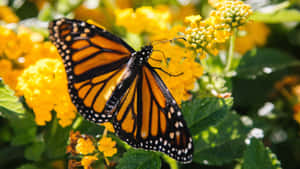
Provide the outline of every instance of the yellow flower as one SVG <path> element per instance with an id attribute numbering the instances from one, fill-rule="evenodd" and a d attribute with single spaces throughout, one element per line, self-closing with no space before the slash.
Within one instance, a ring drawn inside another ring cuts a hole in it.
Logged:
<path id="1" fill-rule="evenodd" d="M 145 32 L 156 33 L 162 30 L 163 30 L 167 29 L 169 24 L 170 18 L 170 13 L 168 10 L 164 9 L 152 9 L 154 8 L 148 6 L 144 6 L 144 7 L 137 8 L 134 12 L 132 8 L 122 9 L 117 9 L 116 12 L 116 24 L 119 26 L 123 26 L 130 32 L 137 33 Z"/>
<path id="2" fill-rule="evenodd" d="M 91 167 L 90 167 L 93 162 L 99 159 L 95 156 L 84 156 L 81 161 L 81 165 L 85 168 L 83 169 L 91 169 Z"/>
<path id="3" fill-rule="evenodd" d="M 90 154 L 94 152 L 95 151 L 95 147 L 91 139 L 87 138 L 79 138 L 77 142 L 77 144 L 75 148 L 76 148 L 76 153 L 84 155 Z"/>
<path id="4" fill-rule="evenodd" d="M 0 26 L 0 61 L 5 60 L 11 62 L 11 67 L 10 71 L 5 71 L 5 74 L 3 70 L 1 75 L 7 85 L 8 84 L 11 88 L 15 89 L 18 76 L 22 73 L 23 69 L 34 63 L 38 60 L 45 57 L 54 58 L 59 58 L 55 47 L 51 43 L 47 42 L 43 42 L 43 37 L 40 33 L 33 32 L 27 28 L 21 26 L 17 29 L 17 33 L 7 28 Z M 2 70 L 5 68 L 0 68 Z"/>
<path id="5" fill-rule="evenodd" d="M 113 133 L 115 132 L 114 128 L 112 124 L 113 123 L 108 122 L 104 122 L 106 123 L 99 124 L 105 127 L 105 129 Z"/>
<path id="6" fill-rule="evenodd" d="M 214 26 L 218 29 L 224 30 L 229 32 L 233 29 L 245 24 L 248 20 L 249 17 L 252 13 L 251 7 L 249 5 L 245 4 L 241 1 L 227 0 L 217 3 L 216 10 L 214 10 L 210 13 L 210 17 L 214 17 L 215 24 Z"/>
<path id="7" fill-rule="evenodd" d="M 0 6 L 0 20 L 2 20 L 8 23 L 15 23 L 19 21 L 19 19 L 14 13 L 11 8 L 10 8 L 6 6 Z"/>
<path id="8" fill-rule="evenodd" d="M 250 22 L 248 23 L 242 27 L 240 32 L 245 32 L 245 35 L 243 36 L 239 36 L 237 37 L 235 45 L 236 51 L 242 54 L 243 54 L 256 46 L 261 46 L 265 45 L 268 36 L 270 32 L 270 30 L 264 23 L 256 22 Z"/>
<path id="9" fill-rule="evenodd" d="M 111 157 L 115 154 L 117 153 L 117 148 L 115 148 L 116 142 L 114 141 L 109 137 L 103 137 L 99 140 L 98 145 L 98 150 L 103 153 L 105 157 Z"/>
<path id="10" fill-rule="evenodd" d="M 58 59 L 41 59 L 34 64 L 25 69 L 22 75 L 18 79 L 17 89 L 20 95 L 24 95 L 26 101 L 28 106 L 32 108 L 35 114 L 35 120 L 38 125 L 44 125 L 51 120 L 51 110 L 56 110 L 57 114 L 57 118 L 59 119 L 59 124 L 63 127 L 67 126 L 71 124 L 76 115 L 75 110 L 76 110 L 69 97 L 67 86 L 67 81 L 66 76 L 62 62 Z"/>

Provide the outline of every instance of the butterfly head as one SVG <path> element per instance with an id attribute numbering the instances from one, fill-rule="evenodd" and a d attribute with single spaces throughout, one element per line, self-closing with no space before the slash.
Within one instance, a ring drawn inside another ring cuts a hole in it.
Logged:
<path id="1" fill-rule="evenodd" d="M 153 46 L 151 45 L 147 45 L 143 47 L 141 47 L 143 48 L 139 51 L 135 53 L 136 57 L 136 62 L 138 65 L 142 65 L 147 62 L 153 50 Z"/>

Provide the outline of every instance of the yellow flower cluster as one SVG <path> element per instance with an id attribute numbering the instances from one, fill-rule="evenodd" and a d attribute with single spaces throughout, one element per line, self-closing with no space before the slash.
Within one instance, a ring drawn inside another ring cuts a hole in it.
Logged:
<path id="1" fill-rule="evenodd" d="M 188 27 L 185 31 L 185 37 L 187 41 L 186 46 L 192 49 L 195 49 L 197 53 L 201 54 L 199 58 L 204 58 L 206 53 L 207 52 L 212 54 L 215 55 L 217 54 L 217 50 L 215 48 L 216 43 L 218 40 L 216 36 L 215 36 L 217 31 L 216 30 L 213 24 L 211 24 L 210 20 L 205 20 L 201 21 L 200 22 L 201 18 L 198 14 L 197 16 L 190 16 L 186 18 L 186 21 L 190 23 L 190 27 Z"/>
<path id="2" fill-rule="evenodd" d="M 158 67 L 169 73 L 173 75 L 180 75 L 178 76 L 171 76 L 159 70 L 156 70 L 165 83 L 179 105 L 181 101 L 190 99 L 190 94 L 187 92 L 193 89 L 196 81 L 203 73 L 203 69 L 201 65 L 197 62 L 195 62 L 195 58 L 192 51 L 183 48 L 177 45 L 168 43 L 162 43 L 154 46 L 154 47 L 161 52 L 154 52 L 151 57 L 155 59 L 159 59 L 163 62 L 158 62 L 149 58 L 149 63 L 154 67 Z"/>
<path id="3" fill-rule="evenodd" d="M 235 28 L 245 24 L 252 13 L 251 7 L 241 1 L 235 0 L 227 0 L 222 2 L 221 2 L 216 5 L 216 10 L 211 11 L 210 17 L 213 17 L 215 20 L 215 25 L 216 29 L 222 29 L 228 31 L 228 32 Z"/>
<path id="4" fill-rule="evenodd" d="M 63 127 L 70 125 L 76 116 L 76 110 L 69 97 L 67 90 L 67 80 L 64 68 L 62 62 L 58 59 L 54 59 L 46 58 L 38 61 L 34 64 L 25 69 L 22 75 L 18 79 L 17 89 L 19 93 L 25 97 L 27 103 L 33 110 L 35 114 L 35 120 L 38 125 L 44 125 L 51 120 L 51 111 L 55 110 L 57 114 L 57 118 L 59 119 L 59 124 Z"/>
<path id="5" fill-rule="evenodd" d="M 185 31 L 185 36 L 187 40 L 186 46 L 194 50 L 199 54 L 201 58 L 205 57 L 207 53 L 210 55 L 216 55 L 218 52 L 217 47 L 221 45 L 217 45 L 223 43 L 231 36 L 231 35 L 234 28 L 238 28 L 246 23 L 252 11 L 249 5 L 244 4 L 242 1 L 228 0 L 224 0 L 222 1 L 214 2 L 216 9 L 212 11 L 207 19 L 201 20 L 201 16 L 192 16 L 186 17 L 186 20 L 189 24 Z"/>
<path id="6" fill-rule="evenodd" d="M 55 47 L 49 42 L 43 42 L 43 37 L 40 33 L 33 32 L 28 29 L 24 27 L 19 27 L 16 34 L 13 30 L 0 26 L 0 75 L 3 79 L 11 88 L 15 89 L 17 81 L 17 77 L 22 73 L 23 69 L 34 63 L 41 58 L 60 58 L 56 51 Z"/>
<path id="7" fill-rule="evenodd" d="M 117 9 L 116 12 L 116 24 L 120 26 L 124 26 L 129 32 L 136 33 L 138 34 L 144 32 L 148 32 L 152 33 L 159 32 L 168 28 L 170 19 L 170 15 L 169 11 L 164 8 L 154 9 L 152 7 L 144 6 L 146 7 L 141 7 L 136 9 L 135 12 L 132 8 L 122 9 Z"/>
<path id="8" fill-rule="evenodd" d="M 0 6 L 0 20 L 1 20 L 7 23 L 15 23 L 19 21 L 19 19 L 14 13 L 11 8 L 10 8 L 6 6 Z"/>
<path id="9" fill-rule="evenodd" d="M 111 138 L 106 136 L 108 131 L 112 131 L 112 124 L 108 122 L 104 123 L 105 128 L 102 137 L 97 143 L 97 149 L 94 147 L 96 147 L 92 140 L 93 140 L 93 136 L 81 135 L 78 131 L 76 132 L 71 131 L 70 134 L 69 138 L 70 140 L 70 144 L 67 148 L 67 153 L 71 153 L 74 156 L 79 155 L 77 154 L 84 155 L 81 160 L 81 165 L 86 169 L 90 168 L 91 164 L 95 161 L 98 160 L 98 156 L 100 156 L 100 152 L 103 153 L 104 158 L 107 164 L 109 164 L 107 157 L 111 157 L 117 153 L 116 142 L 111 139 Z M 73 160 L 70 160 L 71 163 L 76 166 L 77 162 Z"/>

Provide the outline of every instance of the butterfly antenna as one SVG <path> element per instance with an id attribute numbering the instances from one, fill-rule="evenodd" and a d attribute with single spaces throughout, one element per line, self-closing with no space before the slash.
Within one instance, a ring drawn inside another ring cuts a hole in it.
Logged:
<path id="1" fill-rule="evenodd" d="M 155 41 L 151 42 L 151 45 L 155 45 L 160 43 L 164 43 L 173 42 L 180 39 L 187 41 L 186 40 L 184 37 L 178 37 L 176 38 L 171 39 L 167 39 L 153 40 Z"/>

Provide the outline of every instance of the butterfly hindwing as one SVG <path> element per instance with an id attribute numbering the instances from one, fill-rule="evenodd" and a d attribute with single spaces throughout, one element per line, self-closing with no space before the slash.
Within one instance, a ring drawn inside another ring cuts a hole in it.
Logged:
<path id="1" fill-rule="evenodd" d="M 149 65 L 143 67 L 138 72 L 130 87 L 122 99 L 119 107 L 118 107 L 114 116 L 114 125 L 117 133 L 121 139 L 134 147 L 163 152 L 175 159 L 182 162 L 188 162 L 192 160 L 193 146 L 192 139 L 179 107 L 163 82 L 153 68 Z"/>
<path id="2" fill-rule="evenodd" d="M 53 21 L 49 25 L 50 38 L 57 48 L 60 55 L 62 56 L 67 74 L 69 91 L 71 98 L 77 109 L 84 117 L 92 121 L 99 123 L 107 121 L 112 117 L 112 113 L 104 113 L 105 104 L 116 86 L 122 79 L 124 75 L 128 70 L 126 64 L 134 50 L 121 39 L 100 28 L 82 21 L 75 20 L 71 20 L 63 18 Z"/>

